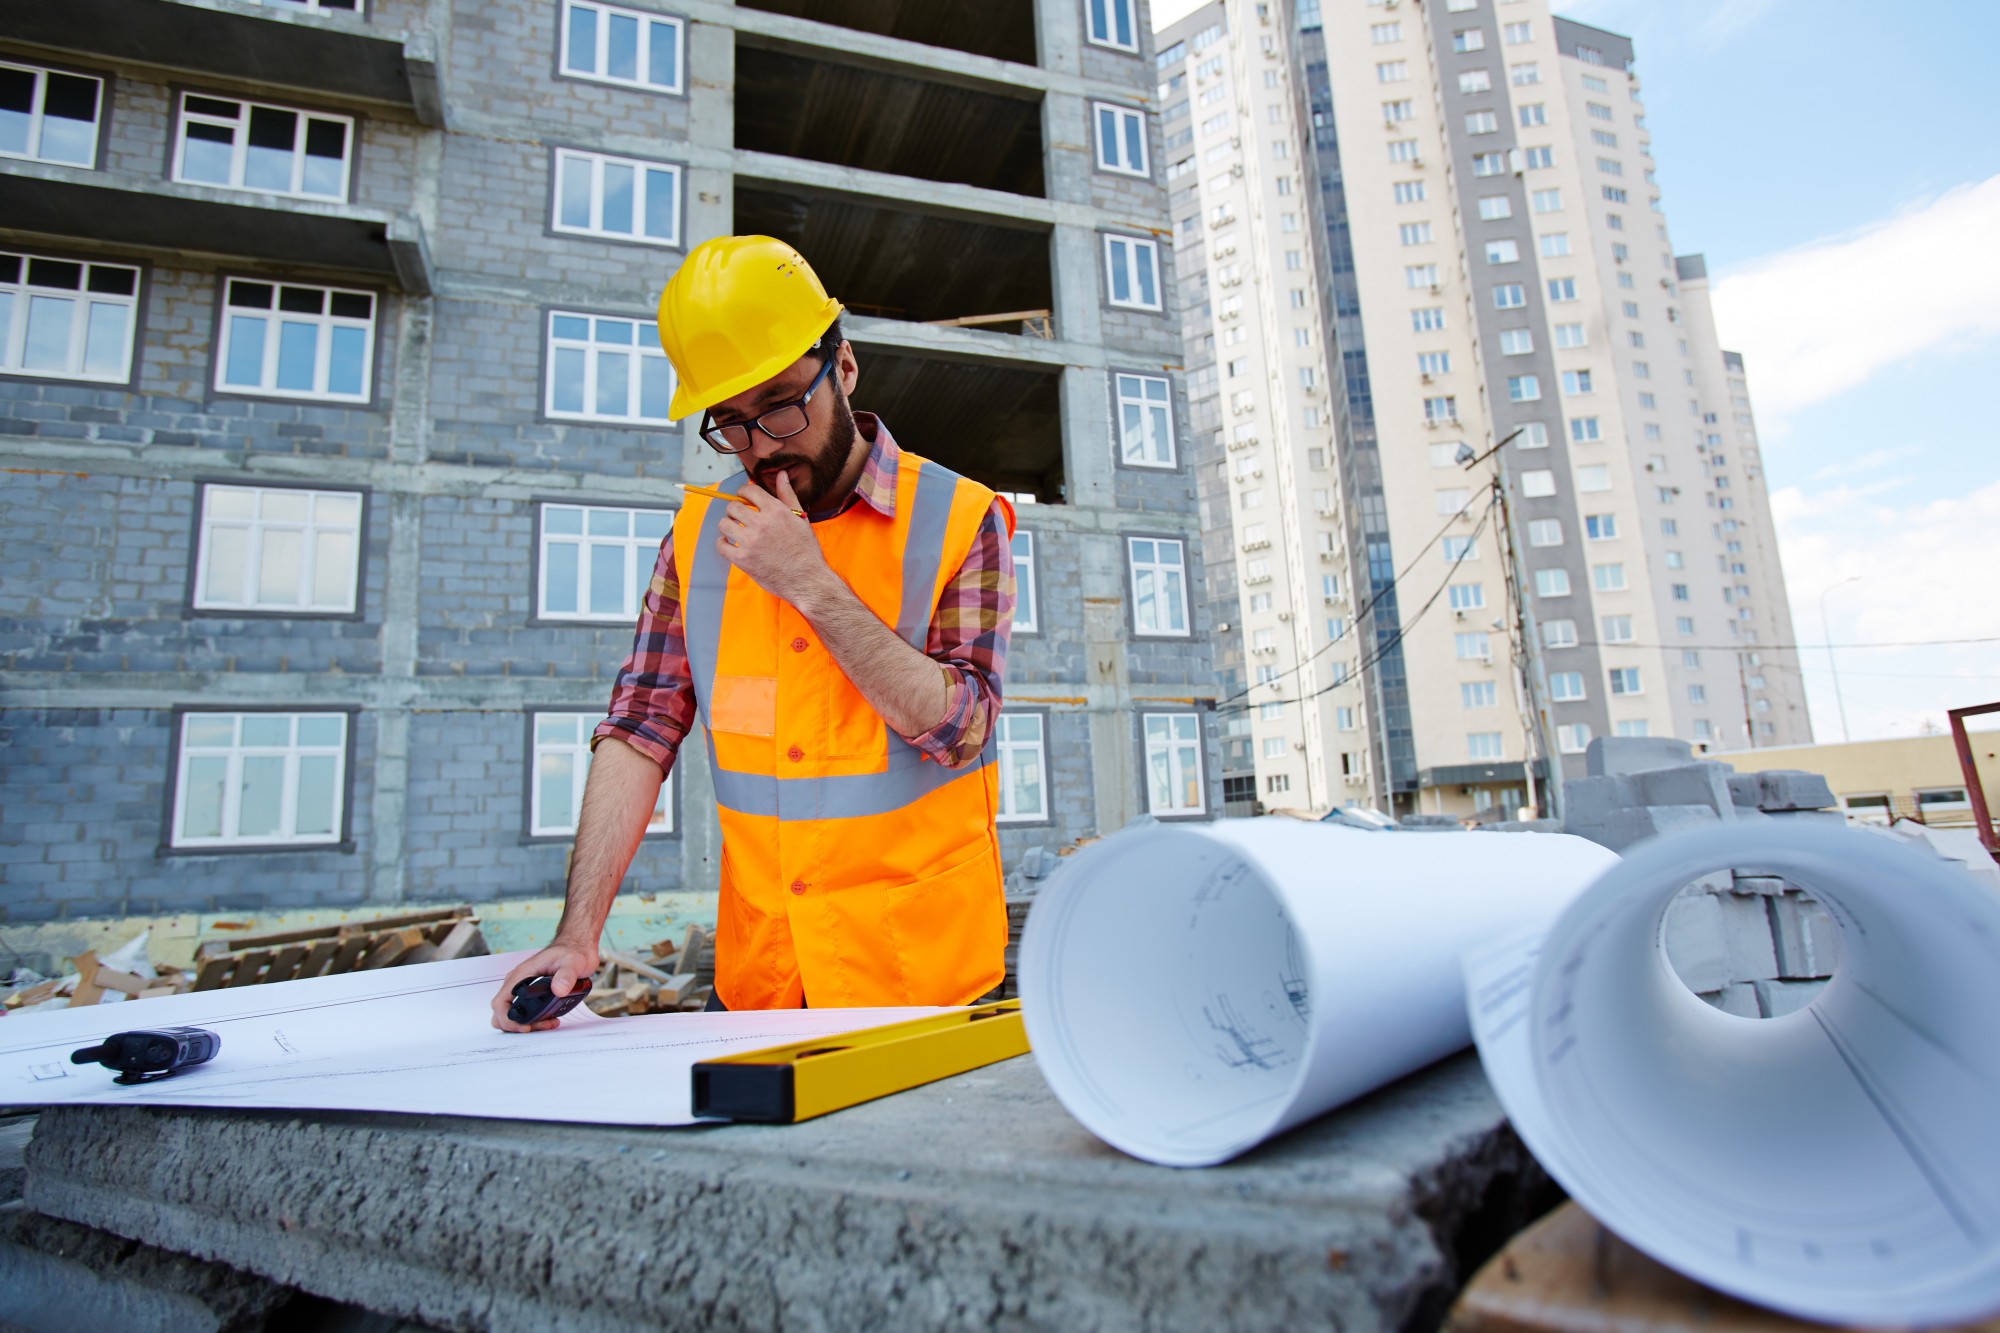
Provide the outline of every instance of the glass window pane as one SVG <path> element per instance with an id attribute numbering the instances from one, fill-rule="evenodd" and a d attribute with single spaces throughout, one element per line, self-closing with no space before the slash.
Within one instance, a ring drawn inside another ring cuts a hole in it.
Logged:
<path id="1" fill-rule="evenodd" d="M 343 158 L 308 155 L 304 158 L 300 187 L 301 192 L 327 198 L 340 199 L 344 194 L 344 162 Z"/>
<path id="2" fill-rule="evenodd" d="M 222 807 L 227 771 L 227 759 L 219 756 L 190 758 L 187 763 L 183 797 L 183 812 L 180 833 L 181 838 L 217 838 L 222 834 Z"/>
<path id="3" fill-rule="evenodd" d="M 257 602 L 267 605 L 295 605 L 299 599 L 300 564 L 303 550 L 302 534 L 296 530 L 267 529 L 263 532 L 259 562 Z"/>
<path id="4" fill-rule="evenodd" d="M 259 317 L 232 315 L 229 320 L 228 338 L 224 374 L 224 384 L 257 388 L 261 383 L 267 320 Z"/>
<path id="5" fill-rule="evenodd" d="M 250 114 L 243 183 L 247 188 L 289 192 L 293 187 L 294 151 L 299 119 L 296 113 L 263 107 L 252 107 Z"/>
<path id="6" fill-rule="evenodd" d="M 4 339 L 11 331 L 14 306 L 14 294 L 10 291 L 0 291 L 0 339 Z M 0 356 L 4 356 L 5 350 L 4 341 L 0 341 Z"/>
<path id="7" fill-rule="evenodd" d="M 628 346 L 633 344 L 634 323 L 625 320 L 597 319 L 595 323 L 595 340 L 600 343 Z"/>
<path id="8" fill-rule="evenodd" d="M 621 417 L 629 414 L 629 354 L 621 351 L 602 350 L 598 352 L 596 364 L 597 376 L 595 410 L 599 415 Z"/>
<path id="9" fill-rule="evenodd" d="M 247 747 L 283 747 L 290 744 L 292 723 L 291 717 L 283 714 L 249 714 L 242 717 L 242 744 Z"/>
<path id="10" fill-rule="evenodd" d="M 653 22 L 648 25 L 649 50 L 648 81 L 662 87 L 674 87 L 679 77 L 679 31 L 673 23 Z"/>
<path id="11" fill-rule="evenodd" d="M 591 614 L 624 615 L 624 549 L 618 545 L 592 545 L 590 552 L 589 610 Z"/>
<path id="12" fill-rule="evenodd" d="M 538 757 L 537 789 L 538 807 L 536 818 L 537 828 L 544 830 L 569 828 L 572 800 L 574 759 L 568 754 L 544 754 Z"/>
<path id="13" fill-rule="evenodd" d="M 565 68 L 570 71 L 582 73 L 594 73 L 596 66 L 597 16 L 593 10 L 574 6 L 568 13 L 568 51 Z"/>
<path id="14" fill-rule="evenodd" d="M 229 185 L 232 155 L 229 130 L 222 127 L 190 122 L 185 128 L 180 178 L 193 182 Z"/>
<path id="15" fill-rule="evenodd" d="M 552 743 L 577 744 L 577 717 L 566 714 L 540 714 L 536 720 L 536 739 L 538 744 Z"/>
<path id="16" fill-rule="evenodd" d="M 1125 155 L 1123 165 L 1134 170 L 1138 170 L 1144 160 L 1143 130 L 1144 126 L 1143 118 L 1136 116 L 1125 117 Z"/>
<path id="17" fill-rule="evenodd" d="M 237 835 L 245 838 L 274 837 L 280 832 L 285 760 L 280 756 L 245 756 L 241 766 Z"/>
<path id="18" fill-rule="evenodd" d="M 630 534 L 630 516 L 628 511 L 599 509 L 588 511 L 588 533 L 593 536 L 623 538 Z"/>
<path id="19" fill-rule="evenodd" d="M 256 498 L 254 493 L 246 489 L 230 487 L 210 487 L 206 495 L 207 514 L 212 517 L 224 517 L 247 518 L 254 517 L 256 512 Z"/>
<path id="20" fill-rule="evenodd" d="M 671 527 L 673 515 L 663 511 L 638 511 L 634 516 L 634 534 L 636 538 L 656 543 L 664 539 Z"/>
<path id="21" fill-rule="evenodd" d="M 299 718 L 297 724 L 297 741 L 300 746 L 340 746 L 344 739 L 344 718 L 337 715 L 313 715 Z"/>
<path id="22" fill-rule="evenodd" d="M 548 544 L 544 566 L 544 611 L 550 614 L 573 614 L 579 609 L 578 596 L 579 546 L 570 542 L 553 542 Z"/>
<path id="23" fill-rule="evenodd" d="M 320 530 L 315 535 L 312 604 L 323 607 L 352 607 L 352 598 L 354 537 L 350 532 Z"/>
<path id="24" fill-rule="evenodd" d="M 54 73 L 48 75 L 41 140 L 37 155 L 43 159 L 89 166 L 94 160 L 95 132 L 100 84 L 94 79 Z"/>
<path id="25" fill-rule="evenodd" d="M 1150 306 L 1159 303 L 1156 285 L 1156 251 L 1146 247 L 1134 246 L 1134 254 L 1138 277 L 1139 303 Z"/>
<path id="26" fill-rule="evenodd" d="M 645 234 L 650 237 L 671 240 L 677 232 L 677 205 L 674 173 L 661 169 L 650 169 L 646 172 L 645 187 Z"/>
<path id="27" fill-rule="evenodd" d="M 1164 748 L 1149 749 L 1148 761 L 1149 806 L 1158 810 L 1168 809 L 1172 803 L 1172 785 L 1170 776 L 1168 751 Z"/>
<path id="28" fill-rule="evenodd" d="M 321 524 L 355 525 L 359 522 L 360 508 L 360 497 L 353 495 L 319 495 L 314 498 L 314 519 Z"/>
<path id="29" fill-rule="evenodd" d="M 235 717 L 230 715 L 192 714 L 186 717 L 184 724 L 184 745 L 189 748 L 203 748 L 226 747 L 235 743 Z"/>
<path id="30" fill-rule="evenodd" d="M 261 517 L 268 521 L 305 522 L 310 514 L 311 498 L 308 492 L 286 489 L 278 489 L 262 492 L 260 511 Z"/>
<path id="31" fill-rule="evenodd" d="M 613 14 L 606 16 L 608 30 L 607 53 L 605 73 L 608 77 L 636 81 L 638 76 L 639 22 L 634 16 Z"/>
<path id="32" fill-rule="evenodd" d="M 1186 629 L 1186 616 L 1182 586 L 1182 578 L 1180 572 L 1170 570 L 1165 573 L 1163 593 L 1164 607 L 1167 618 L 1167 627 L 1177 631 Z"/>
<path id="33" fill-rule="evenodd" d="M 61 373 L 68 370 L 72 317 L 78 302 L 67 298 L 31 295 L 29 299 L 26 336 L 22 362 L 24 369 L 31 371 L 43 370 Z"/>
<path id="34" fill-rule="evenodd" d="M 546 506 L 543 511 L 543 528 L 546 533 L 553 534 L 578 535 L 582 533 L 583 511 L 577 508 L 561 506 Z"/>
<path id="35" fill-rule="evenodd" d="M 330 346 L 327 392 L 359 396 L 365 391 L 367 332 L 357 328 L 337 326 L 329 330 Z"/>
<path id="36" fill-rule="evenodd" d="M 607 162 L 602 166 L 603 186 L 602 230 L 622 234 L 631 234 L 636 230 L 633 219 L 635 172 L 631 165 Z"/>
<path id="37" fill-rule="evenodd" d="M 592 166 L 589 160 L 563 153 L 558 158 L 558 221 L 560 226 L 587 229 L 591 227 L 591 210 L 590 203 Z"/>
<path id="38" fill-rule="evenodd" d="M 572 340 L 587 340 L 589 335 L 589 320 L 574 316 L 555 316 L 552 321 L 552 333 L 556 338 Z"/>
<path id="39" fill-rule="evenodd" d="M 330 755 L 302 756 L 298 762 L 297 789 L 295 803 L 294 833 L 304 836 L 331 834 L 334 830 L 336 758 Z"/>
<path id="40" fill-rule="evenodd" d="M 552 410 L 560 412 L 581 413 L 584 409 L 585 352 L 577 348 L 558 348 L 555 352 L 553 362 Z"/>
<path id="41" fill-rule="evenodd" d="M 672 393 L 672 377 L 670 365 L 665 356 L 647 356 L 640 358 L 641 375 L 639 416 L 663 421 L 668 419 Z"/>
<path id="42" fill-rule="evenodd" d="M 280 323 L 276 388 L 310 392 L 315 388 L 318 325 L 287 320 Z"/>
<path id="43" fill-rule="evenodd" d="M 121 376 L 126 371 L 126 331 L 131 307 L 105 302 L 92 302 L 89 307 L 83 370 L 86 374 L 109 377 Z"/>
<path id="44" fill-rule="evenodd" d="M 25 156 L 31 153 L 30 136 L 36 77 L 31 71 L 16 69 L 0 69 L 0 151 Z"/>
<path id="45" fill-rule="evenodd" d="M 244 566 L 247 538 L 246 530 L 235 527 L 218 527 L 211 530 L 208 545 L 207 566 L 203 599 L 213 602 L 240 602 L 244 595 Z"/>

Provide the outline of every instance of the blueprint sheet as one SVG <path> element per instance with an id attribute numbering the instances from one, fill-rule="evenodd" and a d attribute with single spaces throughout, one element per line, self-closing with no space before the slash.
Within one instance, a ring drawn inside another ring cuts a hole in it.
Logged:
<path id="1" fill-rule="evenodd" d="M 656 1126 L 697 1124 L 691 1108 L 691 1068 L 701 1060 L 934 1014 L 935 1008 L 793 1010 L 600 1018 L 579 1006 L 554 1031 L 507 1035 L 490 1027 L 489 1001 L 511 968 L 531 954 L 524 952 L 0 1018 L 0 1106 L 20 1108 L 81 1103 L 373 1111 Z M 68 1055 L 119 1030 L 190 1025 L 211 1029 L 223 1039 L 216 1059 L 159 1081 L 125 1088 L 101 1065 L 72 1065 Z"/>

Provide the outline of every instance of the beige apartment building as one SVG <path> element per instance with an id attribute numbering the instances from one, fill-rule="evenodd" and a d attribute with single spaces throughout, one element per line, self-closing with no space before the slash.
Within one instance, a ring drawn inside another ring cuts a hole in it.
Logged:
<path id="1" fill-rule="evenodd" d="M 1577 773 L 1594 735 L 1670 735 L 1736 749 L 1811 739 L 1742 361 L 1717 342 L 1700 255 L 1676 256 L 1668 237 L 1629 40 L 1551 16 L 1545 0 L 1362 0 L 1326 5 L 1217 0 L 1158 36 L 1161 107 L 1210 575 L 1228 810 L 1369 803 L 1399 812 L 1460 813 L 1547 803 L 1547 776 Z"/>

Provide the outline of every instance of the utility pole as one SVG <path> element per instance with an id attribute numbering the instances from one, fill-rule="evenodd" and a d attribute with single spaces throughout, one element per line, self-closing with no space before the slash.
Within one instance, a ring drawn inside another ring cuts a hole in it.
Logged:
<path id="1" fill-rule="evenodd" d="M 1736 655 L 1739 677 L 1740 698 L 1743 706 L 1748 744 L 1751 749 L 1757 748 L 1749 690 L 1745 668 L 1743 650 L 1737 650 Z"/>

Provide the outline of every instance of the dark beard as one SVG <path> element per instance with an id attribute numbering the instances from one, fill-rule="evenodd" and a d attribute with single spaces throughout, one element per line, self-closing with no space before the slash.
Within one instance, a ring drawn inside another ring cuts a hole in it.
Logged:
<path id="1" fill-rule="evenodd" d="M 829 377 L 828 387 L 832 393 L 833 422 L 825 445 L 814 455 L 780 453 L 764 460 L 752 477 L 761 488 L 775 495 L 776 474 L 786 468 L 803 464 L 809 472 L 806 484 L 794 490 L 802 508 L 810 513 L 837 498 L 830 494 L 846 467 L 857 438 L 857 426 L 849 403 L 839 384 Z"/>

